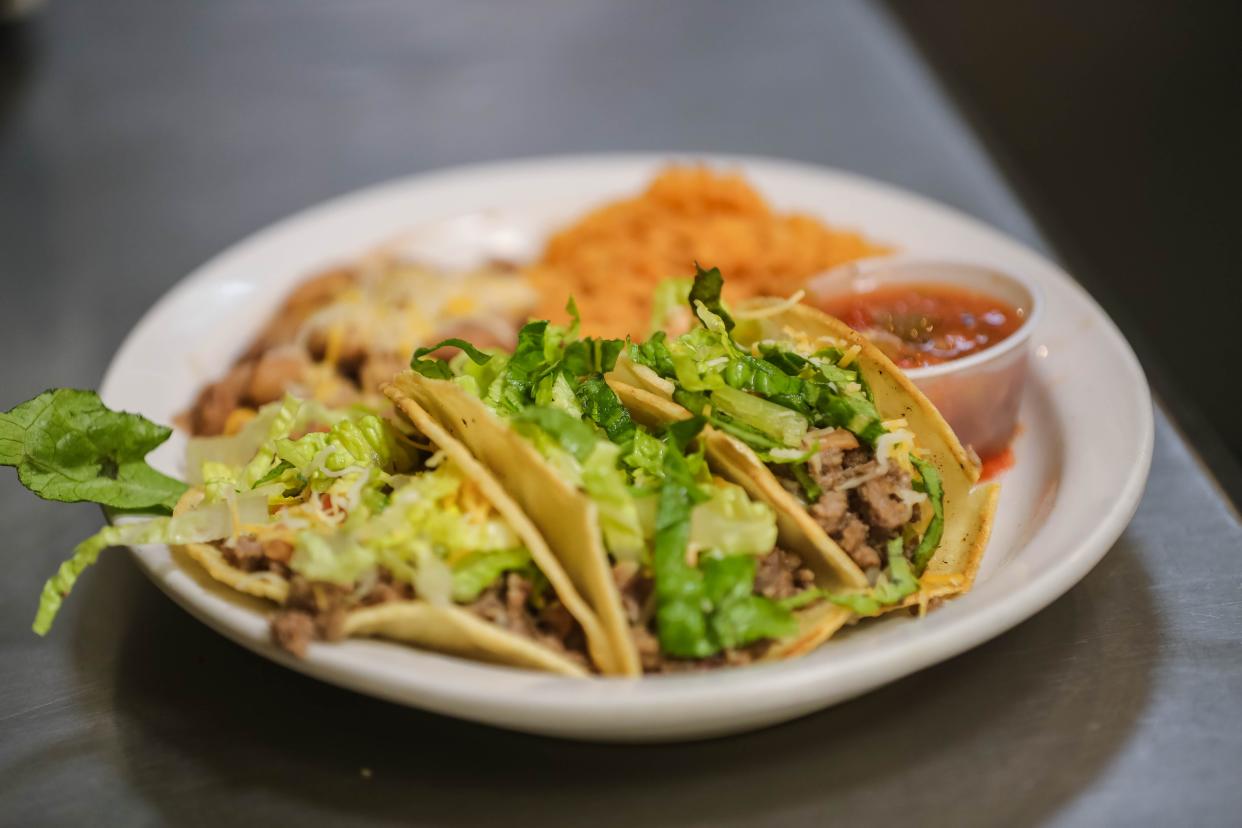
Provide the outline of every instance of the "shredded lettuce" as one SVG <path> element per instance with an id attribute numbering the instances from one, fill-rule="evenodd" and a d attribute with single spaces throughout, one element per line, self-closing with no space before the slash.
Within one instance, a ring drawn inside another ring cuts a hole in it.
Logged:
<path id="1" fill-rule="evenodd" d="M 169 518 L 157 518 L 152 520 L 104 527 L 98 532 L 77 545 L 71 558 L 61 564 L 56 574 L 45 583 L 32 629 L 39 635 L 45 635 L 49 630 L 64 601 L 82 572 L 97 561 L 99 555 L 104 549 L 115 546 L 164 542 L 167 533 Z"/>
<path id="2" fill-rule="evenodd" d="M 725 648 L 738 648 L 761 639 L 791 635 L 797 627 L 790 611 L 754 592 L 756 560 L 753 554 L 722 554 L 719 548 L 702 557 L 698 568 L 686 561 L 687 547 L 693 538 L 694 510 L 713 499 L 696 478 L 696 472 L 684 453 L 704 422 L 700 417 L 670 426 L 667 447 L 663 455 L 664 479 L 657 504 L 653 567 L 655 579 L 657 633 L 663 653 L 682 658 L 705 658 Z M 754 545 L 775 535 L 774 519 L 770 510 L 759 504 L 741 504 L 745 492 L 739 489 L 737 494 L 723 494 L 730 502 L 717 504 L 715 510 L 745 516 L 750 541 L 738 546 Z M 766 522 L 770 528 L 757 528 Z M 762 551 L 772 548 L 770 541 Z M 767 513 L 760 518 L 759 509 Z"/>
<path id="3" fill-rule="evenodd" d="M 466 388 L 476 396 L 485 397 L 491 393 L 496 379 L 501 375 L 509 360 L 509 354 L 499 351 L 488 351 L 489 359 L 481 363 L 475 362 L 464 350 L 449 361 L 450 370 L 454 377 L 454 381 Z"/>
<path id="4" fill-rule="evenodd" d="M 582 485 L 598 509 L 600 525 L 608 551 L 618 560 L 643 560 L 646 556 L 643 529 L 633 495 L 627 487 L 624 472 L 617 466 L 621 448 L 608 441 L 598 441 L 582 465 Z"/>
<path id="5" fill-rule="evenodd" d="M 680 451 L 667 451 L 664 455 L 665 482 L 659 491 L 653 557 L 653 571 L 655 584 L 657 633 L 662 651 L 672 656 L 684 658 L 704 658 L 719 650 L 710 637 L 703 572 L 687 563 L 686 554 L 690 536 L 692 508 L 706 496 L 695 484 Z"/>
<path id="6" fill-rule="evenodd" d="M 599 373 L 607 373 L 615 367 L 617 360 L 626 343 L 618 339 L 601 339 L 587 338 L 580 340 L 572 341 L 565 344 L 564 351 L 560 359 L 560 368 L 568 376 L 577 378 Z"/>
<path id="7" fill-rule="evenodd" d="M 296 427 L 302 402 L 291 396 L 286 396 L 267 423 L 267 429 L 255 451 L 238 476 L 240 488 L 250 489 L 266 475 L 276 460 L 276 445 L 277 441 L 288 437 Z"/>
<path id="8" fill-rule="evenodd" d="M 449 338 L 430 346 L 418 348 L 413 354 L 410 364 L 411 369 L 418 373 L 431 378 L 442 379 L 450 379 L 455 375 L 447 360 L 441 359 L 426 359 L 427 355 L 446 347 L 452 347 L 457 348 L 473 362 L 478 365 L 484 365 L 491 359 L 490 355 L 482 351 L 467 341 L 457 338 Z"/>
<path id="9" fill-rule="evenodd" d="M 718 647 L 735 649 L 766 638 L 779 638 L 791 635 L 797 631 L 797 624 L 790 610 L 776 602 L 754 593 L 756 559 L 749 555 L 731 555 L 723 557 L 709 557 L 702 562 L 706 597 L 713 609 L 709 619 L 714 642 Z"/>
<path id="10" fill-rule="evenodd" d="M 723 287 L 723 277 L 718 267 L 705 271 L 696 263 L 696 271 L 691 288 L 688 294 L 688 300 L 692 307 L 700 305 L 714 316 L 720 319 L 726 331 L 733 329 L 735 323 L 723 305 L 721 295 Z"/>
<path id="11" fill-rule="evenodd" d="M 515 532 L 450 461 L 411 475 L 417 459 L 414 447 L 390 423 L 362 410 L 334 412 L 290 398 L 262 410 L 239 435 L 197 442 L 195 449 L 196 471 L 206 495 L 200 504 L 178 515 L 105 527 L 82 542 L 44 587 L 33 628 L 44 635 L 80 574 L 110 545 L 211 542 L 250 533 L 276 519 L 297 531 L 290 568 L 310 580 L 352 586 L 381 566 L 413 585 L 420 598 L 436 603 L 470 599 L 510 568 L 526 568 L 537 576 Z M 14 464 L 48 461 L 31 486 L 43 486 L 48 496 L 87 498 L 155 510 L 167 510 L 186 485 L 169 486 L 141 460 L 144 453 L 167 437 L 167 431 L 134 415 L 111 413 L 89 392 L 51 393 L 0 418 L 0 448 L 12 453 Z M 629 498 L 624 476 L 615 464 L 620 448 L 599 438 L 588 424 L 569 417 L 602 450 L 585 455 L 584 469 Z M 107 485 L 80 485 L 72 492 L 55 475 L 78 474 L 80 484 L 97 478 Z M 330 427 L 294 438 L 292 434 L 309 423 Z M 631 505 L 631 533 L 641 539 L 641 526 Z M 577 404 L 571 387 L 566 398 Z"/>
<path id="12" fill-rule="evenodd" d="M 873 445 L 878 438 L 886 432 L 874 403 L 861 394 L 856 395 L 824 393 L 818 396 L 817 403 L 818 416 L 815 423 L 816 427 L 831 426 L 843 428 L 851 432 L 867 445 Z"/>
<path id="13" fill-rule="evenodd" d="M 576 396 L 586 417 L 600 427 L 612 442 L 620 444 L 624 443 L 632 438 L 636 430 L 635 426 L 629 413 L 616 394 L 608 385 L 601 375 L 594 375 L 583 381 L 576 390 Z"/>
<path id="14" fill-rule="evenodd" d="M 352 584 L 364 573 L 374 568 L 376 564 L 376 557 L 373 551 L 364 548 L 350 535 L 343 532 L 325 533 L 306 531 L 298 534 L 295 546 L 295 551 L 290 563 L 291 569 L 309 580 L 333 583 L 347 586 Z"/>
<path id="15" fill-rule="evenodd" d="M 309 579 L 349 585 L 378 566 L 386 567 L 396 579 L 413 584 L 419 598 L 438 604 L 468 600 L 469 585 L 478 584 L 478 592 L 490 585 L 504 569 L 486 569 L 501 562 L 500 556 L 487 565 L 482 561 L 502 552 L 510 558 L 525 556 L 517 567 L 529 564 L 529 558 L 512 528 L 482 500 L 482 496 L 450 461 L 433 469 L 391 480 L 392 490 L 371 514 L 366 507 L 356 507 L 344 525 L 323 531 L 305 531 L 298 535 L 290 568 Z M 333 488 L 346 489 L 372 480 L 355 475 L 337 480 Z M 489 570 L 495 574 L 489 578 L 483 578 Z"/>
<path id="16" fill-rule="evenodd" d="M 580 463 L 585 462 L 599 439 L 590 425 L 557 408 L 531 406 L 515 413 L 511 419 L 523 433 L 530 434 L 531 425 L 547 435 Z"/>
<path id="17" fill-rule="evenodd" d="M 667 328 L 676 318 L 678 312 L 683 311 L 688 301 L 693 280 L 686 278 L 667 278 L 658 283 L 654 292 L 648 334 L 653 335 Z"/>
<path id="18" fill-rule="evenodd" d="M 546 367 L 549 361 L 545 346 L 549 323 L 545 320 L 529 322 L 520 329 L 515 350 L 504 370 L 497 380 L 499 388 L 498 407 L 501 411 L 510 414 L 519 412 L 532 401 L 535 382 L 542 368 Z"/>
<path id="19" fill-rule="evenodd" d="M 777 531 L 774 512 L 766 503 L 751 500 L 743 488 L 734 484 L 715 479 L 708 499 L 692 508 L 690 543 L 701 549 L 710 549 L 725 555 L 743 555 L 760 556 L 768 553 L 776 545 Z"/>
<path id="20" fill-rule="evenodd" d="M 417 561 L 417 565 L 413 568 L 412 581 L 417 597 L 436 606 L 448 606 L 452 601 L 452 594 L 454 585 L 452 571 L 448 564 L 433 551 L 425 547 L 419 547 L 414 550 L 412 557 Z"/>
<path id="21" fill-rule="evenodd" d="M 646 430 L 636 430 L 622 459 L 633 475 L 635 484 L 639 486 L 645 486 L 663 478 L 663 456 L 666 444 Z"/>
<path id="22" fill-rule="evenodd" d="M 529 552 L 521 547 L 512 549 L 484 550 L 473 552 L 451 567 L 452 571 L 452 599 L 458 603 L 471 603 L 504 573 L 525 568 L 532 564 Z"/>
<path id="23" fill-rule="evenodd" d="M 649 367 L 665 379 L 677 383 L 674 398 L 699 414 L 711 403 L 714 416 L 722 419 L 717 425 L 757 449 L 767 448 L 755 432 L 788 447 L 797 444 L 787 441 L 797 431 L 813 427 L 833 426 L 848 429 L 869 446 L 886 432 L 864 381 L 856 370 L 841 368 L 830 356 L 841 357 L 827 348 L 807 357 L 797 353 L 787 343 L 755 342 L 755 354 L 742 347 L 734 337 L 738 332 L 720 300 L 722 281 L 718 270 L 705 271 L 698 267 L 689 298 L 690 307 L 702 325 L 670 342 L 660 333 L 645 343 L 631 343 L 627 355 L 636 363 Z M 758 399 L 792 413 L 783 421 L 766 414 L 749 399 Z"/>
<path id="24" fill-rule="evenodd" d="M 253 527 L 268 523 L 267 498 L 260 493 L 232 494 L 228 499 L 215 502 L 202 502 L 192 509 L 181 513 L 169 519 L 164 542 L 179 544 L 223 539 Z"/>
<path id="25" fill-rule="evenodd" d="M 822 488 L 819 484 L 811 475 L 805 463 L 799 463 L 792 466 L 792 471 L 796 480 L 799 484 L 806 499 L 807 503 L 813 504 L 817 502 L 823 494 Z"/>
<path id="26" fill-rule="evenodd" d="M 239 497 L 233 504 L 223 502 L 201 505 L 195 509 L 173 517 L 161 517 L 106 526 L 76 546 L 72 555 L 44 585 L 32 630 L 44 636 L 49 630 L 65 599 L 84 570 L 95 563 L 103 550 L 110 547 L 159 543 L 180 543 L 205 542 L 230 537 L 236 528 L 234 519 L 244 524 L 265 522 L 268 516 L 265 497 Z"/>
<path id="27" fill-rule="evenodd" d="M 933 511 L 933 515 L 913 555 L 913 563 L 915 571 L 920 574 L 925 570 L 928 563 L 939 545 L 944 527 L 943 488 L 939 474 L 934 465 L 911 454 L 910 459 L 922 480 L 915 483 L 915 488 L 926 493 Z"/>
<path id="28" fill-rule="evenodd" d="M 563 374 L 555 373 L 546 376 L 540 380 L 535 396 L 535 405 L 540 406 L 548 406 L 559 409 L 574 418 L 581 419 L 583 415 L 579 400 L 569 382 Z"/>
<path id="29" fill-rule="evenodd" d="M 234 469 L 222 463 L 211 461 L 204 461 L 201 465 L 201 479 L 206 501 L 211 502 L 223 499 L 232 493 L 238 492 L 238 483 Z M 270 473 L 257 483 L 261 484 L 273 479 Z"/>
<path id="30" fill-rule="evenodd" d="M 865 592 L 838 594 L 824 594 L 826 598 L 834 603 L 847 608 L 861 616 L 876 616 L 885 609 L 899 603 L 918 591 L 919 584 L 909 562 L 904 556 L 902 538 L 896 537 L 889 541 L 886 548 L 888 565 L 877 584 Z"/>
<path id="31" fill-rule="evenodd" d="M 641 560 L 645 555 L 642 528 L 624 473 L 618 464 L 621 448 L 595 432 L 590 425 L 556 408 L 530 407 L 514 415 L 513 421 L 521 427 L 549 461 L 561 465 L 567 458 L 560 458 L 539 435 L 529 432 L 532 425 L 553 441 L 553 447 L 561 449 L 573 459 L 574 467 L 569 479 L 584 489 L 598 508 L 601 527 L 607 547 L 615 557 L 625 560 Z"/>
<path id="32" fill-rule="evenodd" d="M 630 342 L 627 346 L 627 354 L 634 363 L 650 368 L 662 377 L 669 378 L 674 377 L 676 372 L 666 334 L 662 330 L 654 334 L 644 342 L 638 343 Z"/>
<path id="33" fill-rule="evenodd" d="M 232 469 L 239 477 L 242 470 L 259 452 L 261 447 L 296 430 L 310 427 L 327 428 L 350 414 L 346 412 L 330 409 L 313 400 L 291 400 L 287 398 L 263 406 L 251 420 L 236 434 L 210 437 L 193 437 L 188 442 L 186 456 L 188 482 L 193 485 L 203 482 L 201 475 L 203 464 L 208 462 L 217 463 Z M 273 424 L 279 417 L 282 421 L 280 429 L 273 429 Z M 287 417 L 294 407 L 293 417 Z"/>
<path id="34" fill-rule="evenodd" d="M 751 426 L 737 421 L 726 414 L 716 412 L 712 412 L 707 419 L 715 427 L 733 436 L 759 452 L 764 452 L 777 449 L 786 448 L 784 444 Z"/>
<path id="35" fill-rule="evenodd" d="M 730 417 L 734 421 L 750 426 L 775 440 L 782 446 L 796 448 L 801 446 L 809 426 L 806 418 L 798 412 L 739 390 L 726 386 L 716 390 L 711 397 L 716 410 Z"/>
<path id="36" fill-rule="evenodd" d="M 295 440 L 282 438 L 275 441 L 274 447 L 276 466 L 253 484 L 258 486 L 281 462 L 289 465 L 301 478 L 312 482 L 321 477 L 336 478 L 348 470 L 360 471 L 369 468 L 377 468 L 392 472 L 406 470 L 414 466 L 417 452 L 386 421 L 369 413 L 355 419 L 344 419 L 333 425 L 328 432 L 311 432 Z"/>

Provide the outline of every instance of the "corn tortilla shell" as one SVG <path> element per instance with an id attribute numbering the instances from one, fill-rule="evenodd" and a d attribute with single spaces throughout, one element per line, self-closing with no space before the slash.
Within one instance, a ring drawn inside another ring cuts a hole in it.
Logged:
<path id="1" fill-rule="evenodd" d="M 439 606 L 420 600 L 392 602 L 349 610 L 344 627 L 347 637 L 367 636 L 380 637 L 424 649 L 433 650 L 485 661 L 578 677 L 589 676 L 588 671 L 575 661 L 524 636 L 517 635 L 453 605 Z M 429 439 L 453 459 L 527 545 L 532 557 L 553 585 L 569 583 L 565 573 L 534 528 L 494 480 L 465 449 L 450 438 L 424 413 L 410 417 Z M 197 563 L 214 580 L 238 592 L 282 606 L 288 599 L 290 584 L 286 578 L 271 572 L 248 573 L 230 564 L 218 548 L 208 543 L 190 543 L 172 546 L 174 557 L 183 555 Z M 180 499 L 173 514 L 181 514 L 197 505 L 205 495 L 200 488 L 191 488 Z M 557 588 L 558 596 L 573 615 L 572 601 L 576 598 L 580 611 L 586 606 L 576 594 L 566 602 L 566 594 Z M 402 411 L 409 417 L 413 408 L 402 407 Z"/>
<path id="2" fill-rule="evenodd" d="M 430 379 L 406 370 L 383 388 L 386 394 L 402 408 L 411 403 L 431 414 L 455 440 L 486 466 L 556 552 L 575 594 L 582 596 L 609 646 L 596 657 L 596 663 L 605 674 L 636 676 L 642 674 L 638 654 L 629 633 L 620 597 L 608 568 L 596 507 L 588 498 L 560 476 L 526 440 L 488 410 L 482 402 L 450 381 Z"/>
<path id="3" fill-rule="evenodd" d="M 920 579 L 920 591 L 889 610 L 910 606 L 926 607 L 929 601 L 957 596 L 971 589 L 989 537 L 999 492 L 997 484 L 976 485 L 980 469 L 935 407 L 887 357 L 866 338 L 842 322 L 808 306 L 796 305 L 772 312 L 784 300 L 761 298 L 747 301 L 738 307 L 740 318 L 748 311 L 768 311 L 763 316 L 742 320 L 737 330 L 746 332 L 739 340 L 742 344 L 765 339 L 786 340 L 799 336 L 814 341 L 826 336 L 845 349 L 856 345 L 858 366 L 875 399 L 876 406 L 883 420 L 904 418 L 915 435 L 921 456 L 937 468 L 943 484 L 945 523 L 941 542 Z M 780 484 L 751 448 L 731 436 L 714 430 L 708 434 L 709 458 L 723 475 L 743 485 L 773 506 L 781 517 L 782 543 L 787 533 L 804 535 L 804 544 L 823 553 L 818 561 L 831 565 L 851 586 L 860 586 L 861 570 Z M 690 417 L 690 413 L 671 399 L 673 385 L 648 368 L 623 357 L 606 379 L 622 399 L 644 410 L 644 417 L 668 421 Z"/>
<path id="4" fill-rule="evenodd" d="M 408 370 L 393 380 L 387 393 L 400 404 L 400 398 L 412 399 L 425 408 L 484 463 L 530 517 L 558 555 L 570 577 L 607 628 L 619 658 L 614 667 L 617 674 L 631 676 L 641 675 L 641 663 L 611 570 L 595 505 L 588 497 L 563 478 L 527 439 L 490 411 L 483 402 L 453 382 L 429 378 Z M 851 618 L 849 611 L 826 602 L 794 612 L 800 627 L 793 637 L 772 643 L 761 660 L 781 660 L 804 655 L 828 639 Z M 819 551 L 809 548 L 803 534 L 782 528 L 782 544 L 788 539 L 790 549 L 801 553 L 817 575 L 817 584 L 826 589 L 840 590 L 848 585 L 833 568 L 820 562 Z M 669 422 L 660 409 L 640 403 L 651 401 L 644 399 L 630 411 L 638 421 L 657 426 Z M 742 485 L 754 496 L 752 476 L 735 473 L 722 462 L 716 472 Z M 787 517 L 778 512 L 778 524 Z M 628 407 L 632 399 L 621 398 Z M 862 587 L 866 578 L 859 573 Z"/>

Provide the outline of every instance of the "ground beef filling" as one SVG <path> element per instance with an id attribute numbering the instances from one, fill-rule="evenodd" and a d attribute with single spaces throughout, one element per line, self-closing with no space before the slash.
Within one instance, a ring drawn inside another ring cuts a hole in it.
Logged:
<path id="1" fill-rule="evenodd" d="M 899 493 L 909 490 L 911 481 L 909 474 L 894 466 L 877 476 L 878 465 L 871 453 L 863 448 L 846 449 L 834 447 L 823 450 L 809 467 L 810 474 L 823 491 L 817 501 L 808 505 L 808 512 L 860 567 L 870 575 L 876 574 L 883 565 L 882 549 L 889 540 L 899 535 L 904 527 L 919 517 L 918 507 L 903 500 Z M 789 474 L 786 467 L 773 467 L 784 486 L 799 497 L 803 496 L 801 487 Z"/>
<path id="2" fill-rule="evenodd" d="M 287 601 L 274 617 L 271 626 L 273 641 L 296 656 L 303 656 L 309 643 L 314 640 L 335 641 L 343 639 L 346 614 L 351 607 L 371 606 L 392 601 L 411 600 L 415 593 L 409 584 L 394 581 L 387 569 L 380 569 L 375 583 L 359 596 L 357 590 L 334 584 L 309 580 L 299 575 L 292 575 Z"/>
<path id="3" fill-rule="evenodd" d="M 760 641 L 739 649 L 726 650 L 704 659 L 678 659 L 662 654 L 654 629 L 654 581 L 649 572 L 632 562 L 619 562 L 612 567 L 612 574 L 621 596 L 621 601 L 644 673 L 686 672 L 749 664 L 762 657 L 772 644 L 770 640 Z M 777 547 L 758 561 L 754 592 L 774 600 L 788 598 L 814 586 L 815 576 L 798 555 Z"/>
<path id="4" fill-rule="evenodd" d="M 528 638 L 586 666 L 590 663 L 585 654 L 585 638 L 578 623 L 549 589 L 540 603 L 534 594 L 534 585 L 527 576 L 510 571 L 482 593 L 477 600 L 465 607 L 469 611 L 512 633 Z"/>
<path id="5" fill-rule="evenodd" d="M 353 608 L 415 599 L 415 590 L 407 583 L 395 581 L 387 570 L 381 568 L 376 582 L 359 597 L 357 590 L 322 582 L 312 582 L 298 575 L 291 577 L 288 600 L 272 620 L 271 629 L 274 642 L 294 655 L 303 656 L 311 640 L 336 641 L 343 638 L 346 613 Z M 550 598 L 536 608 L 531 579 L 517 573 L 508 573 L 481 594 L 478 599 L 463 608 L 512 633 L 531 639 L 585 666 L 589 665 L 585 650 L 585 640 L 579 625 L 558 600 Z"/>
<path id="6" fill-rule="evenodd" d="M 260 542 L 254 534 L 247 534 L 215 544 L 229 564 L 247 573 L 262 572 L 271 572 L 287 578 L 292 575 L 287 565 L 294 551 L 292 544 L 284 540 L 273 538 Z"/>

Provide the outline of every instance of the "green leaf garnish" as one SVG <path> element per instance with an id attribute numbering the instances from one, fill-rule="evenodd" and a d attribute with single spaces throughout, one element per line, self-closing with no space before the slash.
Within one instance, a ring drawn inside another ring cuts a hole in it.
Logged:
<path id="1" fill-rule="evenodd" d="M 696 309 L 696 303 L 701 302 L 706 309 L 717 316 L 723 321 L 726 330 L 732 330 L 735 324 L 734 320 L 724 307 L 721 296 L 724 281 L 720 270 L 716 268 L 705 271 L 696 262 L 696 271 L 688 299 L 693 313 Z"/>
<path id="2" fill-rule="evenodd" d="M 445 347 L 454 347 L 460 349 L 477 365 L 484 365 L 491 359 L 491 355 L 485 353 L 466 340 L 458 338 L 449 338 L 429 346 L 418 348 L 413 354 L 410 364 L 411 369 L 424 376 L 436 379 L 450 379 L 454 376 L 446 359 L 424 359 L 427 355 Z"/>
<path id="3" fill-rule="evenodd" d="M 172 429 L 152 423 L 139 415 L 109 410 L 94 391 L 54 388 L 0 415 L 0 464 L 16 467 L 21 484 L 44 499 L 66 502 L 91 502 L 122 509 L 170 512 L 186 488 L 186 484 L 158 472 L 145 462 L 146 455 L 169 438 Z"/>

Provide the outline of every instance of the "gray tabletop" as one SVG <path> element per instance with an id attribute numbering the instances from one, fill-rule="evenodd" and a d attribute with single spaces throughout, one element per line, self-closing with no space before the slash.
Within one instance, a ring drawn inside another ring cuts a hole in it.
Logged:
<path id="1" fill-rule="evenodd" d="M 48 640 L 28 632 L 40 584 L 75 542 L 98 527 L 98 510 L 36 502 L 6 473 L 0 476 L 5 573 L 0 592 L 0 821 L 12 824 L 424 823 L 517 824 L 887 824 L 1235 824 L 1242 809 L 1240 698 L 1242 694 L 1242 529 L 1174 430 L 1158 415 L 1152 480 L 1133 524 L 1094 572 L 1046 611 L 989 644 L 849 704 L 753 735 L 683 746 L 625 748 L 564 743 L 490 730 L 383 703 L 317 683 L 251 655 L 207 630 L 161 595 L 122 552 L 109 553 L 81 584 Z M 583 2 L 572 4 L 133 2 L 80 5 L 54 0 L 28 32 L 7 34 L 0 74 L 0 344 L 0 404 L 6 407 L 52 385 L 94 386 L 129 326 L 178 277 L 236 239 L 300 207 L 370 182 L 450 164 L 539 153 L 642 148 L 755 152 L 836 165 L 904 186 L 957 206 L 1038 247 L 1035 227 L 902 36 L 880 10 L 860 3 L 750 4 Z"/>

